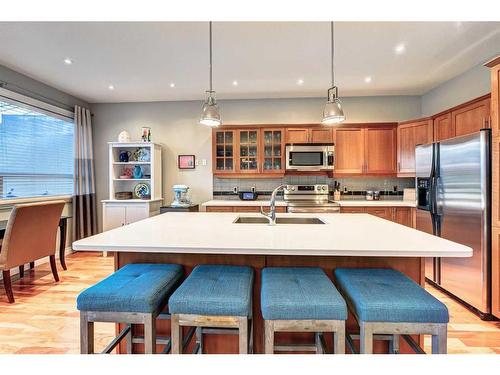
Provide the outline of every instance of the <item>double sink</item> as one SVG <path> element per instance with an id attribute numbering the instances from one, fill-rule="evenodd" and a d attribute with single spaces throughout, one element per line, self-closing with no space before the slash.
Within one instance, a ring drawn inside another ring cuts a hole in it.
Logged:
<path id="1" fill-rule="evenodd" d="M 276 224 L 325 224 L 325 222 L 320 219 L 316 217 L 276 217 Z M 269 220 L 265 217 L 247 216 L 240 216 L 232 223 L 239 224 L 269 224 Z"/>

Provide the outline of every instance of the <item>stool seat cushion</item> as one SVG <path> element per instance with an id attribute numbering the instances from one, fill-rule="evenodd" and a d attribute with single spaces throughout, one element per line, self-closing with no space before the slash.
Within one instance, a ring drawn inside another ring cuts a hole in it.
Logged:
<path id="1" fill-rule="evenodd" d="M 287 268 L 278 267 L 263 269 L 262 274 L 261 305 L 262 315 L 265 320 L 347 320 L 347 308 L 346 303 L 329 278 L 321 268 L 311 267 L 297 267 Z"/>
<path id="2" fill-rule="evenodd" d="M 337 286 L 360 321 L 369 322 L 403 322 L 426 323 L 447 323 L 449 319 L 447 307 L 412 280 L 400 272 L 392 269 L 336 269 L 334 273 Z"/>
<path id="3" fill-rule="evenodd" d="M 83 311 L 118 312 L 128 312 L 151 313 L 156 311 L 163 306 L 175 287 L 179 282 L 183 275 L 183 269 L 181 265 L 167 264 L 127 264 L 110 276 L 91 287 L 83 291 L 77 298 L 77 309 Z"/>
<path id="4" fill-rule="evenodd" d="M 251 317 L 252 288 L 254 275 L 252 268 L 244 266 L 204 265 L 199 265 L 194 268 L 192 272 L 175 292 L 171 296 L 169 300 L 169 312 L 172 314 L 185 314 L 219 316 L 230 316 Z"/>

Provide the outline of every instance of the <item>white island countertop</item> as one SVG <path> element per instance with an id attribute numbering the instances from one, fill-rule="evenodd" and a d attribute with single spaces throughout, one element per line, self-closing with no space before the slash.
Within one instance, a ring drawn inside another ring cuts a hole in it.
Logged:
<path id="1" fill-rule="evenodd" d="M 265 255 L 346 256 L 407 257 L 472 257 L 472 248 L 367 214 L 278 214 L 277 217 L 317 217 L 326 224 L 281 224 L 274 226 L 263 224 L 237 224 L 233 222 L 240 216 L 261 216 L 260 214 L 220 213 L 174 213 L 162 214 L 74 242 L 73 250 L 161 253 L 236 254 Z"/>

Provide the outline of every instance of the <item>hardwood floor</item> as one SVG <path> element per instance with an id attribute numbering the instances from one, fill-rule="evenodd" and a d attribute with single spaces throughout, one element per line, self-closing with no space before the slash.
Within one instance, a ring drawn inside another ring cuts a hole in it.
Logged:
<path id="1" fill-rule="evenodd" d="M 66 257 L 67 271 L 63 271 L 59 265 L 60 283 L 54 282 L 49 263 L 37 266 L 34 271 L 25 269 L 25 275 L 23 279 L 13 278 L 13 292 L 16 300 L 15 304 L 8 304 L 4 289 L 0 285 L 0 353 L 79 353 L 79 314 L 76 308 L 76 296 L 84 289 L 99 281 L 113 272 L 113 258 L 94 253 L 75 253 Z M 95 328 L 95 346 L 96 352 L 102 350 L 115 334 L 114 324 L 96 323 Z"/>
<path id="2" fill-rule="evenodd" d="M 13 278 L 13 289 L 16 300 L 16 304 L 8 304 L 4 289 L 0 286 L 0 353 L 79 353 L 79 315 L 76 309 L 76 297 L 80 291 L 102 279 L 113 272 L 113 258 L 94 253 L 73 253 L 66 258 L 68 271 L 59 270 L 60 282 L 55 284 L 52 276 L 49 263 L 36 267 L 35 271 L 26 270 L 24 279 Z M 447 305 L 451 316 L 448 339 L 448 353 L 500 353 L 500 322 L 485 322 L 436 289 L 428 287 L 429 291 Z M 96 323 L 96 351 L 100 351 L 111 340 L 115 333 L 113 324 Z M 430 350 L 430 338 L 425 339 L 425 349 Z"/>

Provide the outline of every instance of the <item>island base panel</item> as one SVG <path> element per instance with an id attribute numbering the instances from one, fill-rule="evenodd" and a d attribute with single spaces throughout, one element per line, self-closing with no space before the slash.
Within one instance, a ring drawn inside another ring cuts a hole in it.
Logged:
<path id="1" fill-rule="evenodd" d="M 343 267 L 354 268 L 392 268 L 402 272 L 421 285 L 424 285 L 423 259 L 415 257 L 342 257 L 276 256 L 250 255 L 153 253 L 117 252 L 114 255 L 116 270 L 130 263 L 170 263 L 183 265 L 187 276 L 197 264 L 205 264 L 244 265 L 253 267 L 255 271 L 253 298 L 254 332 L 254 353 L 264 353 L 264 326 L 260 308 L 261 270 L 265 267 L 315 266 L 324 269 L 327 275 L 333 280 L 333 269 Z M 208 334 L 203 336 L 203 353 L 238 353 L 238 335 L 212 335 Z M 276 344 L 289 344 L 314 343 L 314 335 L 310 333 L 276 333 L 275 340 Z M 157 321 L 157 336 L 170 335 L 170 321 Z M 347 332 L 356 333 L 360 330 L 355 319 L 350 313 L 347 323 Z M 388 343 L 376 340 L 374 344 L 374 353 L 388 353 Z M 413 353 L 412 349 L 401 339 L 400 348 L 401 353 Z M 330 333 L 325 333 L 325 337 L 328 351 L 332 351 L 332 338 Z M 143 344 L 134 344 L 134 353 L 143 353 Z M 119 353 L 126 353 L 125 341 L 118 348 Z M 142 327 L 138 326 L 134 328 L 134 334 L 142 335 Z M 412 336 L 416 341 L 423 345 L 423 336 Z M 190 352 L 194 348 L 193 341 L 186 351 Z M 158 345 L 156 353 L 163 351 L 163 346 Z M 359 340 L 354 340 L 355 345 L 359 350 Z M 117 332 L 124 326 L 117 325 Z M 186 334 L 188 328 L 184 327 L 184 331 Z"/>

